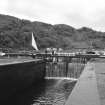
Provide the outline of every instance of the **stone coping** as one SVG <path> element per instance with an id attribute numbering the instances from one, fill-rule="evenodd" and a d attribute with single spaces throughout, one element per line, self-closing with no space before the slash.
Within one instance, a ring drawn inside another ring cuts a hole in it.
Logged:
<path id="1" fill-rule="evenodd" d="M 0 59 L 0 66 L 5 65 L 17 64 L 22 63 L 32 62 L 39 63 L 44 61 L 41 59 L 28 59 L 24 58 L 26 59 L 22 58 L 24 59 L 16 58 L 6 58 L 4 59 Z"/>

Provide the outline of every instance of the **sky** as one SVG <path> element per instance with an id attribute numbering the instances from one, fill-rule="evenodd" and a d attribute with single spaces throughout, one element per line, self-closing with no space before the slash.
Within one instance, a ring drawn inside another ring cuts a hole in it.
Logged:
<path id="1" fill-rule="evenodd" d="M 87 27 L 100 31 L 104 31 L 105 33 L 105 0 L 0 0 L 0 14 L 4 14 L 13 16 L 17 17 L 21 19 L 27 19 L 33 21 L 39 21 L 51 24 L 66 24 L 71 26 L 75 28 Z"/>

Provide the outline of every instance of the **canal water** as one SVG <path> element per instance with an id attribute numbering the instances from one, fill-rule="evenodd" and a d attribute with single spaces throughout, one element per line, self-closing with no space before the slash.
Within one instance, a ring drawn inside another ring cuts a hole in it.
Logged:
<path id="1" fill-rule="evenodd" d="M 15 96 L 8 98 L 10 99 L 3 101 L 5 102 L 0 102 L 0 105 L 65 105 L 66 102 L 72 90 L 76 83 L 76 81 L 72 81 L 69 79 L 65 79 L 67 78 L 63 79 L 57 78 L 58 79 L 54 78 L 56 79 L 45 79 L 37 84 L 38 85 L 34 85 L 29 88 L 25 90 L 20 92 L 19 94 L 19 92 L 15 94 L 13 95 Z M 64 77 L 65 75 L 64 71 L 65 67 L 62 63 L 58 64 L 49 64 L 49 67 L 47 64 L 47 72 L 46 70 L 47 75 L 46 75 L 47 77 L 51 76 L 56 77 Z M 66 76 L 68 77 L 79 78 L 80 75 L 82 71 L 84 68 L 85 64 L 79 63 L 72 63 L 68 64 L 68 69 L 67 74 Z M 50 73 L 48 72 L 51 71 Z M 79 75 L 77 75 L 78 73 Z"/>
<path id="2" fill-rule="evenodd" d="M 1 104 L 3 105 L 64 105 L 74 86 L 76 82 L 74 82 L 69 80 L 63 79 L 65 80 L 57 79 L 58 80 L 54 79 L 47 79 L 43 80 L 40 84 L 37 84 L 37 86 L 35 85 L 28 89 L 16 94 L 8 100 L 6 100 L 6 101 Z"/>

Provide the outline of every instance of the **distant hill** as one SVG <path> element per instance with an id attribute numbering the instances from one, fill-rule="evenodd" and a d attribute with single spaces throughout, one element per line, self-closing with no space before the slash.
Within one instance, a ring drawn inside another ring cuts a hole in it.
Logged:
<path id="1" fill-rule="evenodd" d="M 55 47 L 59 48 L 59 47 L 64 49 L 81 48 L 105 48 L 105 32 L 98 32 L 89 28 L 85 27 L 78 29 L 76 29 L 68 25 L 63 24 L 59 24 L 53 25 L 45 23 L 34 21 L 36 22 L 32 22 L 28 20 L 22 20 L 15 17 L 10 16 L 6 15 L 0 15 L 0 47 L 3 48 L 21 49 L 23 48 L 32 49 L 31 42 L 31 33 L 34 32 L 34 35 L 36 39 L 36 41 L 38 45 L 39 49 L 41 49 L 49 47 Z"/>

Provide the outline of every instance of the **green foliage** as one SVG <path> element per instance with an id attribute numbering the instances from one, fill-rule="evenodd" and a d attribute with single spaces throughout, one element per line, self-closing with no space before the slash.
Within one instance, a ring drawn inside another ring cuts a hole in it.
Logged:
<path id="1" fill-rule="evenodd" d="M 40 22 L 33 22 L 26 20 L 21 20 L 17 18 L 10 16 L 4 15 L 0 15 L 0 47 L 8 48 L 19 49 L 25 48 L 32 49 L 31 42 L 31 33 L 33 32 L 39 49 L 41 49 L 49 47 L 55 47 L 59 48 L 59 47 L 64 49 L 79 48 L 85 48 L 90 47 L 91 43 L 91 41 L 93 42 L 92 45 L 94 48 L 105 48 L 105 33 L 95 31 L 90 28 L 84 27 L 78 30 L 70 26 L 63 24 L 61 24 L 53 25 Z"/>

